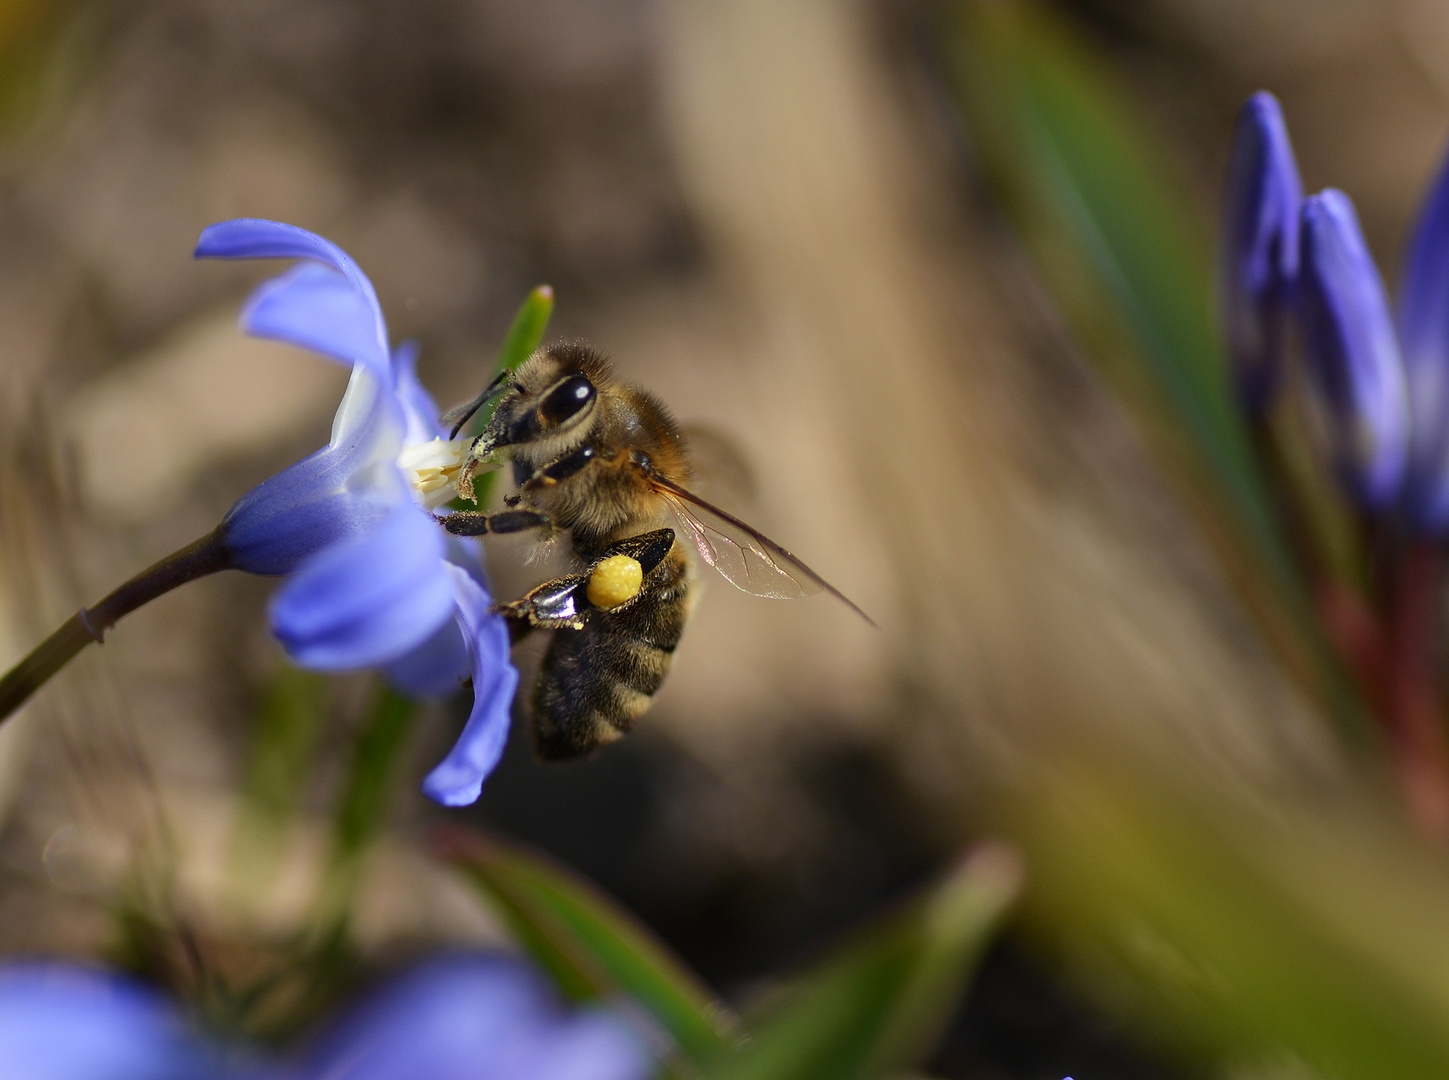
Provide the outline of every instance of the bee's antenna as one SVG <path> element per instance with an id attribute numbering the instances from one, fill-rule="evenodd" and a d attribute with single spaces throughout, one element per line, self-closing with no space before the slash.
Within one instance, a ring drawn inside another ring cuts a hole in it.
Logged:
<path id="1" fill-rule="evenodd" d="M 484 405 L 507 390 L 512 385 L 513 373 L 509 371 L 503 371 L 475 398 L 444 413 L 440 419 L 442 424 L 450 427 L 449 440 L 455 439 L 462 428 Z"/>

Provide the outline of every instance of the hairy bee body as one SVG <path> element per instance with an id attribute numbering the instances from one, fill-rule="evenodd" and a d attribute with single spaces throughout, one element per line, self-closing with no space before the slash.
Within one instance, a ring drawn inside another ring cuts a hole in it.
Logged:
<path id="1" fill-rule="evenodd" d="M 648 567 L 635 597 L 607 611 L 590 606 L 573 577 L 547 583 L 504 611 L 515 619 L 515 637 L 534 628 L 555 629 L 532 694 L 532 728 L 536 753 L 545 760 L 574 757 L 621 737 L 647 708 L 663 682 L 691 611 L 692 563 L 670 529 L 659 529 L 669 507 L 650 482 L 650 474 L 683 484 L 690 476 L 687 446 L 669 412 L 651 394 L 613 379 L 607 359 L 585 345 L 563 344 L 535 354 L 519 368 L 475 447 L 478 460 L 510 460 L 519 491 L 507 501 L 514 510 L 543 516 L 550 532 L 567 534 L 579 569 L 587 568 L 643 535 L 654 538 Z M 471 514 L 448 527 L 463 532 Z"/>
<path id="2" fill-rule="evenodd" d="M 557 631 L 544 658 L 532 698 L 534 745 L 541 759 L 563 759 L 584 754 L 627 733 L 662 684 L 693 606 L 695 568 L 671 522 L 686 535 L 701 559 L 746 593 L 786 599 L 827 591 L 868 621 L 866 614 L 798 558 L 743 521 L 689 491 L 691 472 L 686 442 L 664 406 L 646 391 L 614 381 L 607 360 L 586 345 L 564 343 L 533 354 L 515 373 L 503 373 L 479 397 L 447 414 L 454 434 L 488 401 L 497 398 L 497 408 L 474 443 L 457 481 L 460 494 L 472 499 L 472 472 L 481 465 L 511 462 L 518 488 L 501 513 L 458 512 L 441 520 L 457 536 L 541 529 L 554 536 L 568 535 L 579 572 L 543 583 L 522 598 L 498 609 L 512 620 L 516 639 L 537 628 Z"/>

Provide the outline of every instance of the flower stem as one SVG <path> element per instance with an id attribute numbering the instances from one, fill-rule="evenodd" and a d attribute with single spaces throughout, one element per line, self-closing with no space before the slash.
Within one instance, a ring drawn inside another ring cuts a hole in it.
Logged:
<path id="1" fill-rule="evenodd" d="M 0 678 L 0 722 L 4 721 L 87 645 L 102 642 L 104 633 L 123 617 L 178 586 L 234 566 L 219 528 L 161 560 L 120 586 L 93 607 L 81 609 Z"/>

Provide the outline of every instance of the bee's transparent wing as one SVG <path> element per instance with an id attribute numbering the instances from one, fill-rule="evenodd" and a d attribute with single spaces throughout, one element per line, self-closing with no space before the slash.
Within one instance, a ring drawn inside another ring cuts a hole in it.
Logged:
<path id="1" fill-rule="evenodd" d="M 713 504 L 740 508 L 748 513 L 758 506 L 759 496 L 757 481 L 746 456 L 735 439 L 721 430 L 700 423 L 687 423 L 681 429 L 690 452 L 691 477 L 688 486 L 692 493 Z"/>
<path id="2" fill-rule="evenodd" d="M 831 594 L 873 625 L 873 621 L 855 604 L 794 555 L 747 524 L 668 480 L 653 475 L 650 479 L 656 491 L 668 500 L 676 517 L 697 548 L 702 558 L 739 589 L 755 596 L 792 599 L 824 592 Z"/>
<path id="3" fill-rule="evenodd" d="M 825 587 L 821 581 L 788 553 L 734 523 L 670 493 L 666 493 L 676 516 L 704 560 L 742 591 L 761 597 L 792 599 L 819 593 Z"/>

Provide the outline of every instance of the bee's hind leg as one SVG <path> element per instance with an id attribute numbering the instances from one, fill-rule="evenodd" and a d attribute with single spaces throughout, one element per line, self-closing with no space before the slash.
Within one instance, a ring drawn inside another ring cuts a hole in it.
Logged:
<path id="1" fill-rule="evenodd" d="M 531 629 L 581 629 L 584 624 L 584 614 L 588 606 L 585 591 L 588 579 L 586 575 L 570 575 L 545 582 L 532 590 L 519 600 L 497 606 L 498 613 L 509 619 L 511 625 L 521 626 L 513 640 L 517 640 Z"/>
<path id="2" fill-rule="evenodd" d="M 582 629 L 588 617 L 599 610 L 616 611 L 633 602 L 641 593 L 644 581 L 671 551 L 675 538 L 673 530 L 665 528 L 612 543 L 601 549 L 584 573 L 560 577 L 540 584 L 519 600 L 497 606 L 495 610 L 509 620 L 511 642 L 516 643 L 534 629 Z M 634 563 L 632 580 L 624 585 L 617 581 L 617 562 Z"/>

